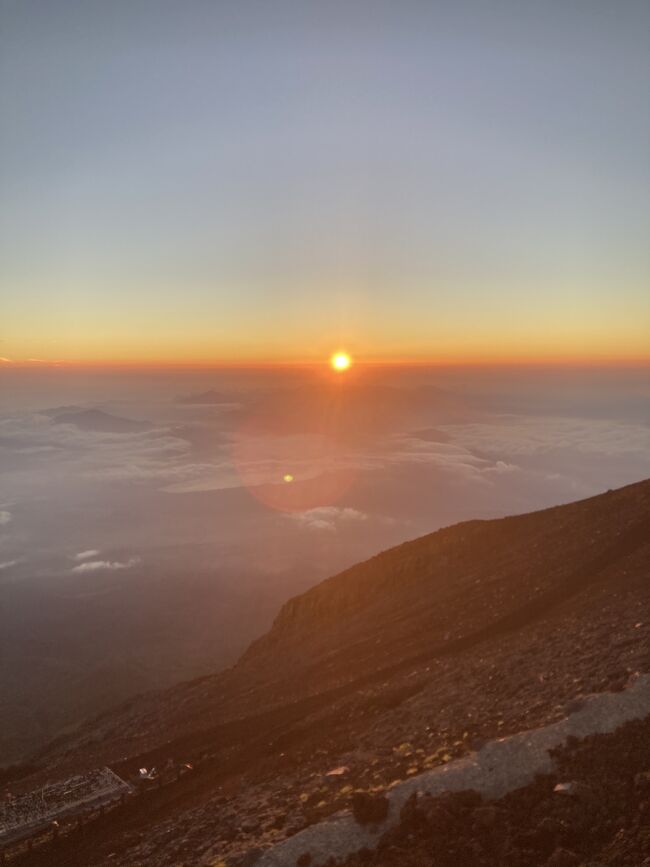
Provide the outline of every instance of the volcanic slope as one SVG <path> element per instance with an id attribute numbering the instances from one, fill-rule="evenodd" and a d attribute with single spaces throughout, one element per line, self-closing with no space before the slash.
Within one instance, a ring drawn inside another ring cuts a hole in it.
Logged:
<path id="1" fill-rule="evenodd" d="M 106 764 L 127 775 L 142 765 L 159 764 L 171 758 L 195 763 L 195 772 L 88 827 L 82 841 L 62 843 L 46 863 L 86 864 L 101 863 L 140 865 L 235 863 L 256 848 L 264 848 L 348 805 L 353 790 L 380 790 L 393 782 L 461 756 L 491 738 L 547 724 L 568 714 L 586 694 L 624 688 L 633 673 L 650 669 L 650 480 L 579 502 L 521 516 L 463 523 L 391 549 L 318 585 L 284 605 L 269 633 L 253 644 L 232 670 L 137 699 L 95 720 L 35 758 L 41 769 L 22 785 Z"/>

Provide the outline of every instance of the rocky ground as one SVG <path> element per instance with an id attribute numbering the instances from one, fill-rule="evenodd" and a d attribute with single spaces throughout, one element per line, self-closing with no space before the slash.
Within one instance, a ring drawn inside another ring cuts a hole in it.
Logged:
<path id="1" fill-rule="evenodd" d="M 390 552 L 381 574 L 382 594 L 390 592 L 393 606 L 383 606 L 383 594 L 362 628 L 363 592 L 351 599 L 351 591 L 334 581 L 335 601 L 321 591 L 289 612 L 245 662 L 228 673 L 137 702 L 86 727 L 72 740 L 55 745 L 39 770 L 16 785 L 28 786 L 50 774 L 105 762 L 126 777 L 142 765 L 163 764 L 168 758 L 193 762 L 194 770 L 177 783 L 142 795 L 58 844 L 20 859 L 26 865 L 118 865 L 128 867 L 251 864 L 256 853 L 343 808 L 349 808 L 359 791 L 380 795 L 390 784 L 463 755 L 489 739 L 548 724 L 577 709 L 584 695 L 623 688 L 635 672 L 650 672 L 650 484 L 645 483 L 586 502 L 520 519 L 472 524 L 478 550 L 467 549 L 467 524 L 432 536 L 424 549 L 442 561 L 449 582 L 437 585 L 439 564 L 417 583 L 427 564 L 420 540 Z M 440 864 L 547 864 L 561 867 L 573 853 L 584 860 L 586 853 L 561 834 L 553 851 L 540 850 L 538 861 L 494 860 L 444 861 Z M 507 818 L 512 795 L 498 806 L 511 846 L 519 807 Z M 540 810 L 575 803 L 550 797 L 540 781 Z M 388 865 L 435 864 L 413 837 L 421 861 L 385 861 Z M 360 586 L 372 585 L 372 571 L 366 563 L 357 575 Z M 467 803 L 461 817 L 473 827 L 477 803 Z M 357 625 L 351 634 L 338 624 L 347 613 Z M 321 635 L 309 642 L 304 636 L 320 623 Z M 619 846 L 637 846 L 626 838 Z"/>
<path id="2" fill-rule="evenodd" d="M 580 599 L 522 633 L 515 633 L 451 658 L 435 659 L 389 683 L 371 686 L 302 718 L 264 744 L 255 743 L 248 762 L 239 771 L 220 773 L 219 757 L 214 774 L 197 766 L 197 775 L 183 780 L 177 793 L 151 791 L 137 811 L 128 805 L 123 820 L 112 824 L 108 816 L 106 834 L 96 834 L 87 842 L 61 843 L 60 852 L 49 852 L 40 863 L 74 865 L 102 863 L 133 867 L 150 864 L 185 866 L 230 860 L 233 864 L 253 850 L 269 846 L 340 809 L 350 807 L 355 791 L 380 792 L 392 783 L 462 755 L 489 739 L 553 722 L 579 706 L 582 695 L 622 688 L 634 671 L 650 671 L 650 585 L 645 575 L 624 584 L 603 587 L 591 597 L 588 618 Z"/>
<path id="3" fill-rule="evenodd" d="M 592 736 L 582 741 L 569 744 L 556 752 L 557 774 L 539 777 L 534 783 L 495 802 L 485 801 L 475 792 L 456 793 L 436 798 L 425 796 L 411 798 L 403 808 L 399 825 L 384 836 L 375 852 L 363 851 L 345 861 L 345 867 L 372 865 L 379 867 L 504 867 L 639 867 L 650 864 L 650 723 L 649 719 L 629 723 L 613 734 Z M 307 852 L 303 860 L 306 867 L 311 859 Z"/>

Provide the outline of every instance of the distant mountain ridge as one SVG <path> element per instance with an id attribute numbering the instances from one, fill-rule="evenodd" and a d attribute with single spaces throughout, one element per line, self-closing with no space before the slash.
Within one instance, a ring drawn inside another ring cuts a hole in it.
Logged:
<path id="1" fill-rule="evenodd" d="M 153 426 L 147 422 L 114 415 L 98 409 L 86 409 L 75 406 L 68 406 L 49 409 L 44 411 L 56 424 L 67 424 L 72 425 L 82 430 L 92 432 L 119 433 L 135 433 L 150 430 Z"/>

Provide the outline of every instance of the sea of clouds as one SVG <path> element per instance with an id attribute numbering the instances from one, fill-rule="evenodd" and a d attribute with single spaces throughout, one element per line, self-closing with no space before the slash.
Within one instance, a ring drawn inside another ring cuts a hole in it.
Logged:
<path id="1" fill-rule="evenodd" d="M 159 559 L 160 549 L 181 545 L 190 564 L 193 545 L 209 546 L 216 556 L 254 536 L 258 545 L 242 553 L 242 566 L 262 564 L 267 550 L 277 570 L 278 558 L 289 563 L 293 549 L 301 559 L 317 535 L 341 536 L 331 567 L 457 520 L 504 515 L 579 498 L 650 476 L 650 427 L 640 407 L 648 404 L 644 377 L 624 370 L 616 377 L 588 372 L 567 391 L 565 379 L 531 373 L 528 388 L 523 371 L 509 384 L 507 372 L 450 378 L 436 371 L 353 380 L 345 397 L 307 371 L 301 378 L 267 374 L 258 381 L 213 373 L 166 384 L 160 375 L 153 383 L 98 379 L 75 390 L 74 378 L 59 389 L 73 404 L 56 405 L 57 388 L 35 388 L 31 406 L 23 388 L 18 406 L 5 401 L 0 416 L 0 465 L 3 481 L 0 509 L 0 567 L 3 577 L 70 572 L 89 575 L 98 571 L 138 570 Z M 282 500 L 287 472 L 295 485 L 311 486 L 305 503 Z M 321 478 L 341 478 L 341 484 L 319 489 Z"/>

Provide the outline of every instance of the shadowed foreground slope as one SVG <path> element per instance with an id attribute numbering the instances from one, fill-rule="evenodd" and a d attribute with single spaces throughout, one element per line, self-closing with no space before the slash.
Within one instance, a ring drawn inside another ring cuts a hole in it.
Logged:
<path id="1" fill-rule="evenodd" d="M 235 863 L 254 847 L 265 847 L 348 805 L 353 789 L 375 790 L 464 754 L 487 739 L 560 720 L 585 694 L 623 687 L 634 672 L 650 669 L 650 481 L 576 503 L 508 519 L 466 522 L 394 548 L 332 578 L 284 605 L 269 633 L 253 644 L 233 670 L 138 699 L 84 726 L 77 734 L 54 744 L 37 758 L 42 768 L 30 782 L 108 763 L 122 774 L 171 758 L 196 761 L 196 772 L 88 829 L 81 845 L 60 844 L 58 864 L 99 863 L 110 854 L 112 864 L 211 864 L 221 857 Z"/>

